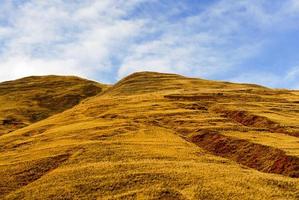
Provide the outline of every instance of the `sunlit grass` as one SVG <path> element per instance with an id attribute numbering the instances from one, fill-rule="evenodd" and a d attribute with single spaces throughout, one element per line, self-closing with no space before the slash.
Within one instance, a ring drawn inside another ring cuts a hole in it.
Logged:
<path id="1" fill-rule="evenodd" d="M 255 143 L 283 150 L 289 155 L 298 156 L 298 137 L 292 136 L 282 133 L 272 133 L 266 130 L 260 131 L 255 127 L 245 126 L 224 117 L 219 113 L 214 112 L 213 107 L 244 110 L 256 114 L 273 106 L 273 102 L 251 101 L 243 104 L 244 100 L 242 96 L 244 89 L 251 89 L 253 94 L 260 95 L 267 89 L 249 85 L 232 84 L 185 78 L 172 75 L 151 74 L 141 73 L 130 77 L 108 90 L 104 94 L 89 99 L 70 109 L 46 119 L 0 137 L 0 178 L 5 181 L 0 182 L 0 198 L 11 199 L 164 199 L 299 199 L 299 180 L 278 174 L 264 173 L 237 163 L 232 160 L 213 155 L 190 141 L 192 137 L 206 130 Z M 239 99 L 232 100 L 223 95 L 216 99 L 194 100 L 188 101 L 168 99 L 164 97 L 169 94 L 194 95 L 200 95 L 210 93 L 225 93 L 225 91 L 240 95 Z M 291 94 L 283 95 L 276 95 L 280 98 L 285 98 L 291 101 L 299 100 Z M 21 176 L 32 171 L 42 176 Z M 289 129 L 298 129 L 298 122 L 294 121 Z M 274 111 L 278 113 L 288 114 L 285 108 L 277 106 L 282 111 Z M 286 118 L 274 120 L 283 125 Z M 298 104 L 290 103 L 293 109 L 298 109 Z M 293 120 L 299 113 L 292 113 Z M 203 109 L 194 103 L 207 107 Z M 253 110 L 251 105 L 256 105 Z"/>

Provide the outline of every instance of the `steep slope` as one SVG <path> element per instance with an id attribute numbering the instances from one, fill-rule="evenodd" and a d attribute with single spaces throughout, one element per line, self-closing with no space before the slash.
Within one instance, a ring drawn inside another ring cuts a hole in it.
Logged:
<path id="1" fill-rule="evenodd" d="M 0 198 L 7 199 L 148 199 L 299 199 L 299 185 L 298 172 L 299 168 L 298 107 L 299 97 L 296 91 L 274 90 L 255 85 L 245 84 L 236 84 L 188 78 L 178 75 L 143 72 L 130 75 L 103 93 L 80 103 L 69 110 L 0 137 L 0 180 Z"/>
<path id="2" fill-rule="evenodd" d="M 68 76 L 34 76 L 11 81 L 0 83 L 0 135 L 4 134 L 46 118 L 52 115 L 63 111 L 72 107 L 77 104 L 83 99 L 98 94 L 108 86 L 91 81 L 76 77 Z"/>

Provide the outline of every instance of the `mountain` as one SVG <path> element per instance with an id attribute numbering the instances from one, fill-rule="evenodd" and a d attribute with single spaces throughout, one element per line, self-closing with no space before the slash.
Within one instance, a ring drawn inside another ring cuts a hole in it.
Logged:
<path id="1" fill-rule="evenodd" d="M 0 136 L 0 198 L 5 199 L 299 199 L 299 91 L 291 90 L 273 89 L 251 84 L 240 84 L 191 78 L 173 74 L 166 74 L 151 72 L 138 72 L 125 78 L 112 86 L 98 84 L 96 95 L 70 106 L 63 103 L 62 109 L 55 109 L 47 104 L 43 107 L 48 111 L 47 118 L 38 121 L 32 120 L 26 126 Z M 65 100 L 64 96 L 72 94 L 67 78 L 60 77 L 62 90 L 55 85 L 57 81 L 51 77 L 44 77 L 55 86 L 35 86 L 42 94 L 47 94 L 59 104 Z M 28 100 L 34 99 L 34 93 L 15 88 L 15 95 L 20 90 Z M 21 97 L 12 99 L 6 105 L 20 106 L 24 101 Z M 0 94 L 10 91 L 10 87 L 1 86 Z M 31 85 L 33 81 L 25 77 L 23 84 Z M 79 87 L 84 89 L 87 83 L 83 80 Z M 12 112 L 12 118 L 19 115 Z M 56 93 L 46 93 L 51 89 Z M 13 81 L 8 83 L 13 85 L 17 82 Z"/>
<path id="2" fill-rule="evenodd" d="M 107 88 L 107 85 L 102 84 L 76 77 L 68 76 L 45 76 L 41 77 L 35 76 L 24 78 L 17 80 L 0 83 L 0 135 L 2 135 L 15 130 L 26 126 L 72 107 L 84 99 L 95 95 Z"/>

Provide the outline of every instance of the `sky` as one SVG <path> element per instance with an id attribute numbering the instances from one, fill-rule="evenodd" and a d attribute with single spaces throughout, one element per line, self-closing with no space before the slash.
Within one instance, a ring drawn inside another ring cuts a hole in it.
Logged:
<path id="1" fill-rule="evenodd" d="M 4 0 L 0 0 L 0 82 L 26 76 L 54 74 L 63 75 L 75 75 L 105 83 L 114 83 L 120 79 L 136 71 L 151 71 L 175 73 L 187 76 L 208 79 L 261 84 L 270 87 L 280 88 L 299 89 L 299 0 L 154 0 Z"/>

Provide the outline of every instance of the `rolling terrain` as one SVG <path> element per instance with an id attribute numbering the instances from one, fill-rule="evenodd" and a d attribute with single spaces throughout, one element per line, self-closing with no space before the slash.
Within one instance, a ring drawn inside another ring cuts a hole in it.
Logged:
<path id="1" fill-rule="evenodd" d="M 3 103 L 0 107 L 0 117 L 7 119 L 6 110 L 10 110 L 10 117 L 25 124 L 11 128 L 4 123 L 1 127 L 0 146 L 0 199 L 299 199 L 299 91 L 268 88 L 251 84 L 240 84 L 183 77 L 179 75 L 150 72 L 139 72 L 128 76 L 112 86 L 90 82 L 83 79 L 62 77 L 43 77 L 27 78 L 0 84 L 0 98 Z M 43 87 L 35 82 L 46 78 L 49 84 Z M 45 95 L 49 97 L 48 103 L 41 103 L 40 97 Z M 31 111 L 43 117 L 32 118 Z M 23 90 L 23 85 L 35 85 Z M 10 99 L 11 93 L 16 96 Z M 20 109 L 24 112 L 14 112 Z M 32 98 L 35 103 L 31 106 Z M 27 108 L 25 113 L 23 107 Z"/>
<path id="2" fill-rule="evenodd" d="M 0 83 L 0 135 L 7 133 L 26 126 L 72 107 L 85 98 L 96 95 L 109 86 L 91 81 L 82 79 L 77 77 L 65 76 L 50 76 L 36 77 L 32 76 L 17 80 Z"/>

